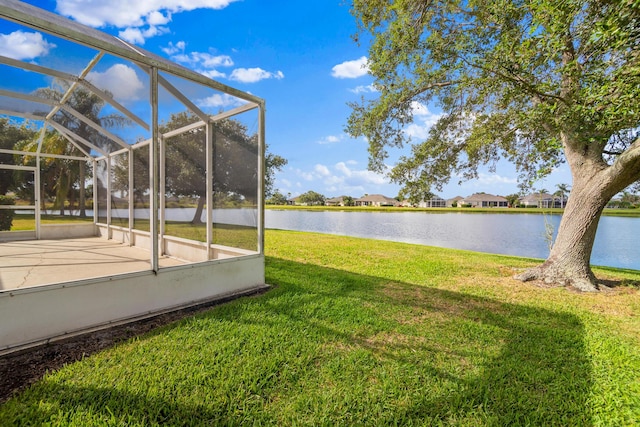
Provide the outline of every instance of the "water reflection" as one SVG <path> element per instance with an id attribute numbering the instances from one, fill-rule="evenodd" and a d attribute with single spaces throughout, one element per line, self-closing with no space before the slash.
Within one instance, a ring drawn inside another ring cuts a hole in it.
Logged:
<path id="1" fill-rule="evenodd" d="M 509 255 L 539 258 L 547 258 L 549 251 L 545 230 L 545 221 L 553 227 L 555 237 L 560 221 L 561 215 L 519 214 L 492 214 L 452 212 L 433 213 L 417 212 L 368 212 L 267 210 L 265 214 L 266 228 L 317 232 L 394 241 Z M 640 218 L 613 217 L 605 216 L 601 218 L 592 256 L 592 264 L 640 270 L 640 245 L 635 241 L 640 234 Z"/>
<path id="2" fill-rule="evenodd" d="M 546 238 L 545 223 L 549 223 L 554 231 L 554 238 L 561 219 L 561 215 L 481 213 L 447 212 L 386 212 L 274 210 L 265 210 L 265 228 L 316 232 L 386 240 L 525 257 L 546 258 L 549 253 L 549 243 Z M 640 218 L 603 216 L 600 221 L 592 254 L 591 264 L 640 270 L 640 246 L 637 241 L 640 231 Z M 214 222 L 257 227 L 257 209 L 233 209 L 214 209 Z M 191 221 L 195 208 L 166 208 L 166 219 L 174 221 Z M 128 211 L 113 209 L 111 215 L 121 218 L 128 218 Z M 135 209 L 135 218 L 148 218 L 148 210 Z M 87 215 L 92 216 L 92 212 L 88 210 Z"/>

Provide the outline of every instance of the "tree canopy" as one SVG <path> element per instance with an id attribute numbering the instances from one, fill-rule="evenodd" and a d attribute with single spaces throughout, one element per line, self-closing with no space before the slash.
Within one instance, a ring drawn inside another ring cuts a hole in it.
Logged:
<path id="1" fill-rule="evenodd" d="M 325 196 L 321 194 L 311 190 L 305 193 L 304 193 L 299 196 L 299 202 L 309 205 L 324 205 L 326 200 Z"/>
<path id="2" fill-rule="evenodd" d="M 35 131 L 29 127 L 26 123 L 19 125 L 12 123 L 6 118 L 0 118 L 0 149 L 8 150 L 12 150 L 16 144 L 30 140 L 34 137 Z M 0 169 L 0 195 L 6 195 L 8 191 L 15 190 L 18 184 L 14 182 L 14 171 L 6 169 Z M 13 164 L 13 155 L 8 153 L 0 153 L 0 163 L 9 164 Z"/>
<path id="3" fill-rule="evenodd" d="M 258 143 L 257 134 L 253 133 L 240 121 L 232 119 L 225 119 L 214 124 L 214 178 L 213 183 L 216 203 L 223 203 L 227 201 L 255 203 L 258 193 Z M 198 199 L 198 208 L 194 214 L 193 223 L 199 222 L 206 198 L 206 135 L 204 125 L 164 140 L 165 145 L 166 189 L 168 195 Z M 148 149 L 134 151 L 134 192 L 141 195 L 147 191 L 149 182 Z M 275 172 L 286 165 L 287 160 L 273 153 L 265 153 L 265 192 L 267 198 L 272 194 Z M 197 117 L 189 112 L 185 111 L 170 115 L 169 120 L 161 124 L 159 132 L 164 133 L 187 126 L 198 121 Z M 124 156 L 115 169 L 115 178 L 118 188 L 128 189 L 128 161 Z"/>
<path id="4" fill-rule="evenodd" d="M 564 159 L 561 133 L 572 133 L 594 150 L 606 156 L 616 156 L 626 150 L 637 138 L 640 98 L 640 58 L 638 52 L 640 6 L 632 1 L 590 2 L 580 1 L 514 1 L 476 2 L 402 0 L 389 5 L 386 1 L 355 0 L 353 10 L 362 31 L 374 35 L 368 65 L 380 94 L 379 98 L 354 105 L 347 129 L 354 136 L 364 135 L 369 139 L 370 167 L 382 171 L 387 154 L 386 146 L 401 146 L 410 140 L 403 127 L 412 122 L 418 105 L 436 101 L 445 113 L 424 141 L 413 146 L 412 156 L 403 158 L 393 170 L 392 178 L 402 184 L 422 180 L 424 184 L 439 187 L 454 176 L 476 178 L 479 165 L 494 164 L 501 156 L 512 160 L 527 181 L 543 176 Z"/>
<path id="5" fill-rule="evenodd" d="M 538 278 L 570 284 L 586 290 L 595 288 L 595 279 L 588 265 L 599 217 L 608 199 L 640 179 L 640 3 L 633 0 L 604 1 L 498 0 L 492 2 L 401 0 L 390 2 L 379 0 L 354 0 L 352 11 L 358 23 L 359 35 L 371 35 L 368 67 L 379 96 L 353 104 L 346 130 L 354 137 L 365 136 L 369 142 L 370 169 L 384 171 L 389 148 L 412 143 L 411 154 L 401 158 L 390 173 L 391 179 L 416 191 L 416 187 L 439 189 L 453 177 L 476 179 L 480 167 L 486 165 L 492 170 L 500 158 L 506 158 L 515 165 L 525 186 L 546 175 L 563 162 L 568 162 L 573 175 L 572 192 L 566 211 L 574 216 L 564 215 L 552 253 L 544 266 L 522 279 Z M 412 122 L 417 110 L 433 103 L 442 110 L 442 115 L 423 141 L 413 141 L 403 129 Z"/>
<path id="6" fill-rule="evenodd" d="M 238 120 L 227 119 L 214 123 L 215 134 L 214 145 L 215 159 L 214 163 L 216 192 L 233 192 L 254 200 L 257 195 L 257 173 L 258 145 L 257 134 L 250 134 L 248 128 Z M 204 128 L 198 128 L 179 136 L 169 139 L 167 143 L 167 171 L 174 178 L 167 184 L 173 193 L 183 195 L 200 196 L 204 190 L 202 179 L 205 173 L 205 155 Z M 267 198 L 272 193 L 275 172 L 286 165 L 287 160 L 276 154 L 267 152 L 265 158 L 265 191 Z M 171 119 L 159 128 L 162 133 L 185 126 L 198 120 L 193 115 L 186 112 L 171 115 Z"/>

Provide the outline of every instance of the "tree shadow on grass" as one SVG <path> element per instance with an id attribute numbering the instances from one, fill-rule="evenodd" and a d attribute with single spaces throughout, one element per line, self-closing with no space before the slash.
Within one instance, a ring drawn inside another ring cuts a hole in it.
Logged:
<path id="1" fill-rule="evenodd" d="M 592 385 L 592 368 L 584 342 L 585 331 L 581 320 L 573 314 L 514 304 L 443 290 L 403 283 L 390 283 L 386 278 L 365 276 L 282 260 L 271 260 L 282 264 L 281 268 L 295 274 L 284 286 L 290 291 L 308 292 L 327 298 L 352 296 L 365 303 L 400 307 L 399 311 L 393 310 L 400 326 L 392 331 L 373 331 L 373 337 L 328 330 L 327 334 L 350 345 L 366 348 L 382 359 L 393 359 L 411 364 L 416 368 L 414 374 L 424 374 L 424 378 L 447 382 L 449 389 L 436 395 L 425 395 L 393 409 L 388 424 L 443 423 L 474 425 L 480 421 L 484 425 L 591 425 L 592 413 L 587 401 Z M 435 338 L 425 339 L 424 331 L 434 329 L 450 335 L 451 347 L 443 349 Z M 429 362 L 434 353 L 456 360 L 453 370 L 442 370 L 441 364 Z M 298 285 L 306 276 L 333 283 L 312 290 Z M 466 360 L 478 356 L 482 361 L 476 374 L 465 375 Z M 295 307 L 281 306 L 281 310 L 293 318 L 300 314 Z M 381 413 L 377 421 L 385 420 Z M 412 356 L 421 353 L 425 358 Z M 417 327 L 422 323 L 427 329 Z"/>
<path id="2" fill-rule="evenodd" d="M 257 298 L 243 299 L 196 316 L 208 329 L 224 322 L 224 330 L 238 338 L 227 343 L 255 362 L 251 374 L 261 379 L 246 398 L 259 395 L 261 400 L 223 399 L 227 404 L 210 402 L 184 403 L 169 391 L 182 384 L 157 384 L 163 395 L 134 392 L 122 384 L 117 389 L 103 386 L 79 386 L 69 382 L 42 381 L 0 408 L 0 422 L 42 424 L 63 416 L 68 421 L 96 420 L 134 425 L 242 425 L 258 418 L 265 424 L 388 425 L 443 424 L 466 425 L 592 425 L 591 412 L 587 401 L 592 384 L 591 367 L 584 344 L 584 326 L 575 315 L 392 281 L 383 277 L 368 276 L 275 258 L 267 258 L 267 281 L 277 288 Z M 140 338 L 141 343 L 159 335 L 189 327 L 193 317 Z M 251 339 L 248 328 L 262 328 L 261 345 L 241 347 L 238 342 Z M 243 362 L 230 360 L 221 369 L 227 370 L 230 378 L 242 378 Z M 240 381 L 224 385 L 231 390 L 247 386 Z M 306 348 L 312 348 L 314 355 L 303 354 Z M 159 370 L 171 368 L 160 364 Z"/>

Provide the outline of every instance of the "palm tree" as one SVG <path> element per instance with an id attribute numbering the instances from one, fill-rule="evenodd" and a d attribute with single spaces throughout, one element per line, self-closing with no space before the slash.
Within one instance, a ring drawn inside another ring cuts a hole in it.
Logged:
<path id="1" fill-rule="evenodd" d="M 556 185 L 558 189 L 558 191 L 554 194 L 560 197 L 561 201 L 561 208 L 565 208 L 564 207 L 565 194 L 569 193 L 570 189 L 568 184 L 561 183 Z"/>
<path id="2" fill-rule="evenodd" d="M 626 190 L 622 191 L 621 198 L 620 198 L 622 206 L 623 207 L 627 208 L 631 207 L 637 203 L 640 198 L 639 196 L 630 192 Z"/>
<path id="3" fill-rule="evenodd" d="M 77 87 L 65 103 L 86 118 L 103 127 L 121 127 L 129 124 L 130 120 L 123 116 L 115 114 L 101 116 L 100 113 L 106 102 L 95 94 L 81 87 Z M 60 109 L 55 116 L 55 121 L 79 136 L 99 147 L 108 150 L 115 147 L 115 143 L 75 116 L 64 109 Z M 79 190 L 79 217 L 86 217 L 85 198 L 86 162 L 79 162 L 77 179 L 69 183 L 69 190 L 77 183 Z M 70 87 L 70 83 L 64 80 L 55 80 L 55 85 L 50 88 L 42 88 L 35 91 L 38 96 L 60 102 Z M 70 146 L 68 154 L 77 156 L 82 155 L 76 147 Z M 91 149 L 87 147 L 87 152 Z"/>
<path id="4" fill-rule="evenodd" d="M 549 191 L 545 188 L 535 189 L 534 187 L 533 191 L 533 195 L 537 195 L 538 208 L 543 208 L 543 202 L 544 194 L 548 194 Z"/>
<path id="5" fill-rule="evenodd" d="M 65 203 L 73 183 L 78 179 L 78 166 L 76 162 L 64 159 L 48 157 L 44 157 L 40 163 L 41 173 L 41 206 L 45 208 L 44 202 L 46 197 L 54 197 L 53 210 L 60 210 L 60 214 L 64 216 Z M 57 133 L 49 131 L 45 135 L 42 141 L 41 151 L 51 154 L 60 155 L 70 155 L 72 151 L 66 139 L 65 139 Z M 36 152 L 38 147 L 38 138 L 35 137 L 31 139 L 19 141 L 15 146 L 16 150 L 31 152 Z M 35 156 L 23 156 L 23 165 L 35 165 Z"/>

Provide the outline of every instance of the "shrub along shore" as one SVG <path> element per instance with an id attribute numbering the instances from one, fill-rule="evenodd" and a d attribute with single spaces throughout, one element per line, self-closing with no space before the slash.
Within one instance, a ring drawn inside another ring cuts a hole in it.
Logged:
<path id="1" fill-rule="evenodd" d="M 130 425 L 447 425 L 470 426 L 509 425 L 633 425 L 640 417 L 640 272 L 598 268 L 595 273 L 611 288 L 595 295 L 512 280 L 513 273 L 541 262 L 536 260 L 383 241 L 310 233 L 266 230 L 266 280 L 273 288 L 263 295 L 239 299 L 192 316 L 48 373 L 42 380 L 0 406 L 0 425 Z"/>

